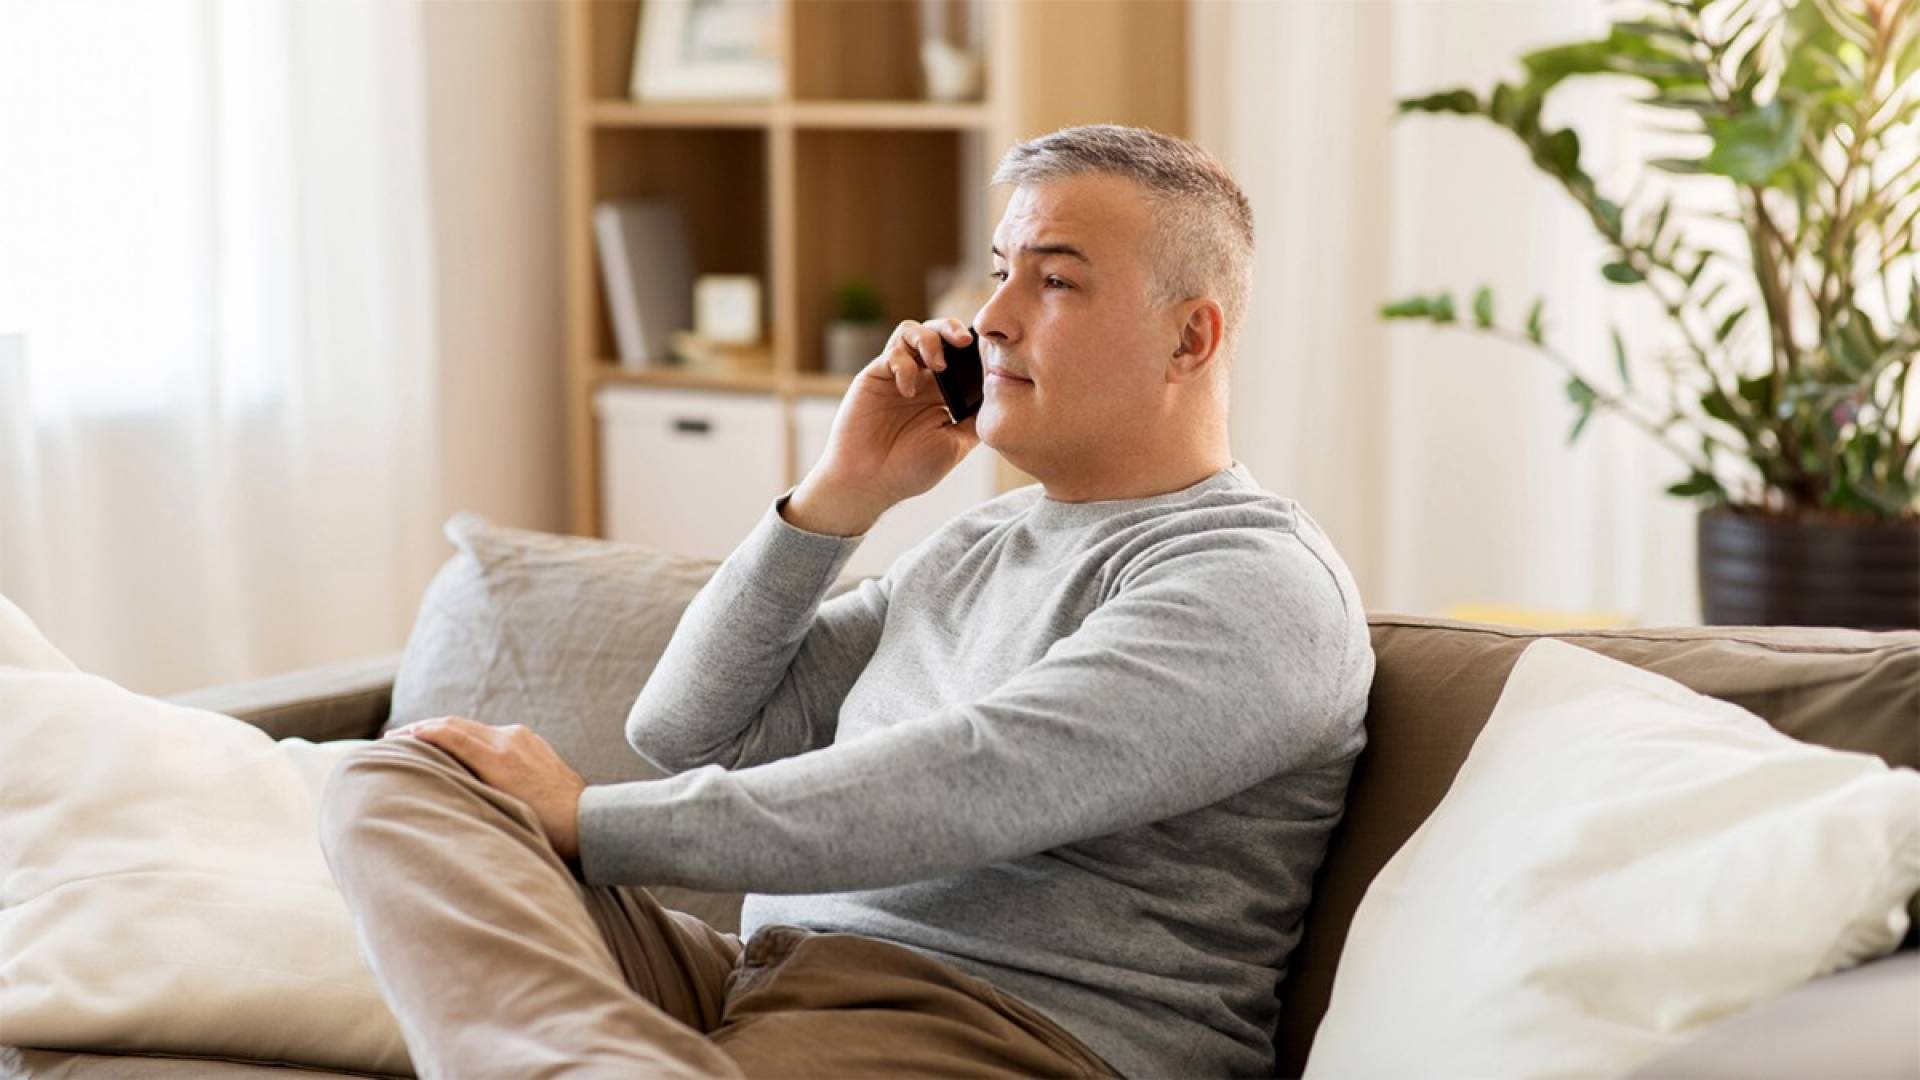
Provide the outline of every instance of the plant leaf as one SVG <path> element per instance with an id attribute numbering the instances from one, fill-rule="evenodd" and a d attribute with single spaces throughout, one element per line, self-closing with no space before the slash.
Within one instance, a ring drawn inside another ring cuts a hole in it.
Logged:
<path id="1" fill-rule="evenodd" d="M 1494 322 L 1494 300 L 1493 295 L 1489 287 L 1483 286 L 1476 291 L 1473 302 L 1473 312 L 1476 326 L 1482 329 L 1490 328 Z"/>
<path id="2" fill-rule="evenodd" d="M 1667 494 L 1682 497 L 1714 496 L 1722 501 L 1726 501 L 1726 493 L 1716 478 L 1709 474 L 1694 469 L 1687 479 L 1666 488 Z"/>
<path id="3" fill-rule="evenodd" d="M 1638 269 L 1623 261 L 1617 261 L 1606 264 L 1602 269 L 1602 274 L 1608 281 L 1618 284 L 1635 284 L 1643 281 L 1644 277 Z"/>
<path id="4" fill-rule="evenodd" d="M 1627 356 L 1622 336 L 1616 327 L 1610 327 L 1610 331 L 1614 350 L 1617 369 L 1623 386 L 1628 388 L 1632 385 Z"/>
<path id="5" fill-rule="evenodd" d="M 1695 34 L 1683 27 L 1648 21 L 1625 21 L 1612 24 L 1612 32 L 1617 35 L 1666 40 L 1680 45 L 1683 49 L 1691 46 L 1699 40 Z"/>
<path id="6" fill-rule="evenodd" d="M 1605 224 L 1608 236 L 1617 236 L 1621 235 L 1622 219 L 1622 210 L 1618 204 L 1608 199 L 1597 196 L 1594 200 L 1594 213 L 1598 215 Z"/>
<path id="7" fill-rule="evenodd" d="M 1750 307 L 1744 304 L 1726 317 L 1716 330 L 1715 337 L 1716 343 L 1724 343 L 1738 323 L 1749 313 Z"/>
<path id="8" fill-rule="evenodd" d="M 1649 248 L 1656 248 L 1667 223 L 1672 207 L 1671 197 L 1663 199 L 1661 207 L 1653 221 L 1644 244 Z"/>
<path id="9" fill-rule="evenodd" d="M 1570 400 L 1577 406 L 1585 406 L 1593 404 L 1597 399 L 1598 395 L 1591 385 L 1577 375 L 1569 379 L 1565 389 Z"/>
<path id="10" fill-rule="evenodd" d="M 1577 376 L 1571 378 L 1565 388 L 1570 400 L 1575 404 L 1577 416 L 1568 436 L 1568 446 L 1575 441 L 1590 421 L 1595 410 L 1598 396 L 1590 384 Z"/>
<path id="11" fill-rule="evenodd" d="M 1536 344 L 1543 344 L 1544 334 L 1543 312 L 1544 308 L 1544 298 L 1536 298 L 1529 311 L 1526 322 L 1526 331 L 1528 338 Z M 1920 309 L 1920 302 L 1916 302 L 1916 309 Z M 1920 313 L 1915 315 L 1920 318 Z"/>
<path id="12" fill-rule="evenodd" d="M 1703 313 L 1710 310 L 1714 302 L 1728 285 L 1728 280 L 1722 279 L 1714 284 L 1705 295 L 1698 299 L 1696 303 Z"/>
<path id="13" fill-rule="evenodd" d="M 1764 106 L 1727 118 L 1709 118 L 1705 123 L 1714 141 L 1713 149 L 1700 163 L 1702 170 L 1731 178 L 1744 184 L 1770 184 L 1798 153 L 1806 118 L 1803 111 L 1777 98 Z"/>
<path id="14" fill-rule="evenodd" d="M 1720 113 L 1722 104 L 1705 88 L 1679 87 L 1634 99 L 1636 103 L 1650 107 L 1685 112 L 1695 117 L 1702 118 Z M 1700 129 L 1696 127 L 1689 127 L 1688 134 Z"/>
<path id="15" fill-rule="evenodd" d="M 1570 76 L 1612 72 L 1616 57 L 1608 39 L 1597 39 L 1548 47 L 1523 54 L 1519 59 L 1527 72 L 1529 85 L 1543 91 Z"/>
<path id="16" fill-rule="evenodd" d="M 1770 412 L 1769 404 L 1772 400 L 1774 381 L 1774 374 L 1770 372 L 1756 377 L 1740 377 L 1737 381 L 1738 394 L 1755 407 L 1755 411 L 1764 416 Z"/>
<path id="17" fill-rule="evenodd" d="M 1541 137 L 1533 143 L 1534 158 L 1551 174 L 1564 179 L 1583 175 L 1579 167 L 1580 142 L 1576 133 L 1569 129 L 1561 129 Z"/>
<path id="18" fill-rule="evenodd" d="M 1724 393 L 1715 385 L 1702 395 L 1700 402 L 1702 410 L 1711 417 L 1737 427 L 1740 426 L 1739 418 Z"/>
<path id="19" fill-rule="evenodd" d="M 1691 268 L 1684 274 L 1683 279 L 1688 287 L 1691 288 L 1706 268 L 1714 254 L 1711 250 L 1701 249 L 1697 253 L 1696 260 Z"/>
<path id="20" fill-rule="evenodd" d="M 1858 351 L 1856 337 L 1843 332 L 1841 327 L 1836 326 L 1829 330 L 1824 342 L 1826 354 L 1837 368 L 1851 379 L 1856 379 L 1865 374 L 1873 364 L 1872 354 Z"/>
<path id="21" fill-rule="evenodd" d="M 1403 99 L 1398 102 L 1398 112 L 1450 113 L 1468 115 L 1476 115 L 1481 112 L 1479 99 L 1472 91 L 1465 89 L 1455 89 L 1420 97 Z"/>

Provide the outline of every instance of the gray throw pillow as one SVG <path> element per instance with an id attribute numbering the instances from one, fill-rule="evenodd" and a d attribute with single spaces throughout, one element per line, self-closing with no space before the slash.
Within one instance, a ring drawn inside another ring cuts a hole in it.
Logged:
<path id="1" fill-rule="evenodd" d="M 463 715 L 493 725 L 523 724 L 545 738 L 591 784 L 657 779 L 663 775 L 628 746 L 623 729 L 629 709 L 653 671 L 687 605 L 719 565 L 714 561 L 664 553 L 644 546 L 491 525 L 477 513 L 465 512 L 451 516 L 442 530 L 457 550 L 429 584 L 395 675 L 389 728 L 440 715 Z M 737 932 L 739 898 L 658 887 L 652 890 L 666 906 L 693 913 L 723 931 Z M 856 584 L 843 580 L 834 593 Z"/>
<path id="2" fill-rule="evenodd" d="M 496 526 L 475 513 L 463 512 L 448 519 L 443 532 L 458 550 L 431 580 L 398 665 L 388 728 L 440 715 L 463 715 L 493 725 L 523 724 L 543 736 L 591 784 L 659 778 L 661 774 L 628 746 L 623 729 L 628 712 L 663 651 L 686 606 L 718 566 L 715 562 L 659 552 L 642 546 Z"/>

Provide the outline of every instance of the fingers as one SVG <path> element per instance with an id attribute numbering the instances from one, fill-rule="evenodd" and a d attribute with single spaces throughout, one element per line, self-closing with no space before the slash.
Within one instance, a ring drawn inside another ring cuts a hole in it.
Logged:
<path id="1" fill-rule="evenodd" d="M 912 398 L 921 393 L 925 384 L 922 370 L 938 372 L 946 369 L 945 342 L 966 346 L 974 337 L 966 324 L 956 318 L 944 318 L 923 323 L 906 320 L 898 325 L 883 360 L 896 389 L 904 397 Z"/>
<path id="2" fill-rule="evenodd" d="M 446 750 L 465 761 L 473 751 L 479 750 L 479 742 L 474 736 L 459 729 L 440 725 L 424 725 L 406 734 L 412 737 L 439 747 Z"/>
<path id="3" fill-rule="evenodd" d="M 966 324 L 955 318 L 943 318 L 919 325 L 918 340 L 921 346 L 918 350 L 921 356 L 927 359 L 927 366 L 936 371 L 944 370 L 946 366 L 944 343 L 949 342 L 956 346 L 965 346 L 972 340 L 972 335 Z"/>
<path id="4" fill-rule="evenodd" d="M 472 734 L 475 730 L 490 731 L 494 729 L 465 717 L 449 715 L 418 720 L 386 732 L 383 737 L 417 734 L 421 731 L 446 728 L 454 728 Z"/>
<path id="5" fill-rule="evenodd" d="M 887 363 L 897 390 L 903 397 L 912 398 L 917 394 L 920 376 L 917 359 L 907 347 L 894 349 L 888 356 Z"/>
<path id="6" fill-rule="evenodd" d="M 444 716 L 414 722 L 384 733 L 381 738 L 407 736 L 417 738 L 443 749 L 470 766 L 481 753 L 501 751 L 508 729 L 495 728 L 461 716 Z"/>

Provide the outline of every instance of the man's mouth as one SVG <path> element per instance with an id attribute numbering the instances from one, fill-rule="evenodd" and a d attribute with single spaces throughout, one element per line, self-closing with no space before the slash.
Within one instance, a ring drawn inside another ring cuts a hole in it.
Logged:
<path id="1" fill-rule="evenodd" d="M 1005 383 L 1026 384 L 1030 385 L 1033 380 L 1017 374 L 997 365 L 988 366 L 987 373 L 989 382 L 999 381 Z"/>

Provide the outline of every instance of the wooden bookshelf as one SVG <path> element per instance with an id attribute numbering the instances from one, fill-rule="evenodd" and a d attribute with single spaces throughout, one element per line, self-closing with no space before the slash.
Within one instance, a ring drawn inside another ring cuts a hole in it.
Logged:
<path id="1" fill-rule="evenodd" d="M 918 62 L 919 0 L 788 0 L 779 7 L 778 39 L 785 75 L 781 92 L 771 101 L 655 104 L 630 100 L 634 40 L 645 0 L 569 0 L 561 6 L 565 341 L 565 426 L 569 529 L 586 536 L 602 534 L 593 394 L 607 383 L 764 395 L 790 406 L 845 393 L 848 378 L 823 372 L 822 339 L 835 282 L 857 272 L 877 282 L 891 320 L 922 317 L 928 270 L 974 258 L 979 264 L 1008 194 L 985 187 L 993 166 L 1011 143 L 1070 124 L 1117 121 L 1186 134 L 1186 0 L 983 0 L 987 59 L 983 100 L 960 103 L 925 102 Z M 773 361 L 771 371 L 732 374 L 663 368 L 631 372 L 618 366 L 594 248 L 591 212 L 599 200 L 625 197 L 672 197 L 685 212 L 695 273 L 751 273 L 760 279 Z M 798 479 L 789 434 L 787 475 Z"/>

